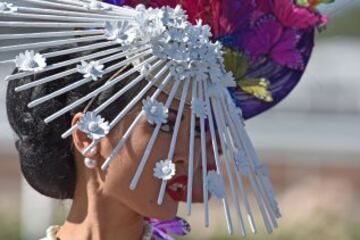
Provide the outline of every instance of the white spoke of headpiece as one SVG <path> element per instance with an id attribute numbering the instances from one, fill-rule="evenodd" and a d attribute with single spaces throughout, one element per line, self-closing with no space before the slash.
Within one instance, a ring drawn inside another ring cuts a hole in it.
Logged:
<path id="1" fill-rule="evenodd" d="M 229 149 L 229 141 L 227 141 L 226 136 L 226 129 L 225 131 L 226 126 L 222 118 L 222 112 L 220 109 L 217 101 L 218 101 L 216 96 L 211 95 L 211 102 L 214 109 L 214 113 L 219 133 L 220 141 L 222 148 L 224 156 L 225 162 L 226 172 L 227 170 L 229 180 L 231 193 L 234 201 L 235 203 L 236 211 L 239 221 L 240 228 L 240 232 L 242 236 L 246 236 L 246 233 L 243 219 L 240 207 L 240 205 L 236 190 L 235 191 L 235 186 L 233 177 L 230 165 L 231 164 L 230 159 L 229 153 L 232 149 Z"/>
<path id="2" fill-rule="evenodd" d="M 143 96 L 148 90 L 152 85 L 150 86 L 147 85 L 146 87 L 142 89 L 136 97 L 131 101 L 129 103 L 117 117 L 112 121 L 110 125 L 111 127 L 116 125 L 130 110 Z M 123 90 L 127 87 L 124 88 L 120 90 L 107 100 L 94 110 L 94 112 L 99 113 L 107 107 L 112 103 L 118 98 L 123 95 L 125 91 Z M 150 83 L 154 83 L 164 72 L 168 70 L 167 65 L 162 68 L 150 82 Z M 64 133 L 62 134 L 62 138 L 66 138 L 71 135 L 71 134 L 77 127 L 77 125 L 74 125 Z M 85 154 L 94 146 L 99 142 L 95 142 L 90 143 L 89 147 L 84 150 L 83 154 Z M 152 72 L 153 68 L 153 66 L 152 66 L 147 74 L 141 74 L 145 76 L 146 76 Z M 132 86 L 131 82 L 128 86 Z"/>
<path id="3" fill-rule="evenodd" d="M 200 118 L 200 129 L 201 151 L 201 159 L 202 169 L 203 189 L 204 211 L 205 228 L 209 226 L 209 212 L 208 195 L 209 191 L 208 188 L 208 184 L 207 177 L 208 179 L 207 166 L 207 154 L 205 130 L 205 117 L 207 117 L 206 111 L 204 110 L 203 114 L 196 113 Z M 197 101 L 203 103 L 205 95 L 204 90 L 203 81 L 202 81 L 197 84 L 199 84 L 198 91 L 198 96 Z M 201 107 L 205 107 L 204 105 Z M 198 107 L 200 106 L 195 106 Z"/>
<path id="4" fill-rule="evenodd" d="M 123 146 L 125 144 L 131 133 L 140 120 L 143 115 L 144 115 L 144 111 L 142 110 L 137 116 L 129 127 L 116 146 L 109 157 L 106 160 L 102 166 L 102 170 L 106 170 L 109 166 L 112 161 Z M 151 99 L 155 100 L 168 83 L 171 78 L 171 74 L 168 74 L 155 92 L 151 97 Z M 138 95 L 140 99 L 135 99 L 128 105 L 135 105 L 143 96 L 155 83 L 157 80 L 156 75 L 155 78 L 150 82 L 148 84 Z"/>
<path id="5" fill-rule="evenodd" d="M 239 172 L 240 171 L 243 175 L 247 176 L 251 175 L 250 168 L 247 158 L 246 160 L 246 156 L 242 156 L 241 153 L 244 151 L 238 150 L 234 154 L 235 175 L 239 186 L 241 195 L 248 215 L 247 216 L 250 226 L 252 232 L 255 233 L 257 232 L 257 228 L 256 225 L 250 205 L 247 192 Z M 235 149 L 236 149 L 234 145 L 233 147 Z"/>
<path id="6" fill-rule="evenodd" d="M 140 69 L 142 65 L 153 61 L 156 60 L 156 57 L 151 57 L 140 64 L 111 81 L 106 83 L 92 92 L 79 99 L 60 110 L 51 115 L 44 120 L 47 124 L 48 123 L 54 120 L 72 109 L 87 101 L 96 96 L 100 93 L 108 89 L 113 86 L 117 83 L 123 80 L 127 77 L 136 72 Z"/>
<path id="7" fill-rule="evenodd" d="M 222 179 L 224 179 L 224 175 L 222 170 L 222 166 L 220 160 L 219 152 L 218 147 L 217 136 L 215 130 L 213 115 L 211 108 L 210 98 L 208 88 L 207 82 L 204 82 L 205 95 L 206 99 L 206 105 L 208 110 L 208 114 L 209 126 L 212 142 L 212 147 L 217 170 L 217 173 L 221 175 Z M 225 193 L 225 196 L 223 200 L 223 203 L 228 230 L 229 234 L 233 234 L 233 225 L 231 216 L 229 208 L 229 201 L 227 196 Z"/>
<path id="8" fill-rule="evenodd" d="M 111 121 L 110 125 L 110 129 L 113 129 L 126 115 L 135 105 L 143 96 L 149 89 L 159 78 L 164 72 L 164 71 L 159 72 L 154 78 L 152 82 L 148 83 L 148 85 L 139 92 L 135 98 L 131 100 L 125 108 Z M 145 78 L 145 75 L 141 74 L 133 80 L 114 95 L 97 108 L 93 111 L 98 113 L 117 99 Z M 107 166 L 111 162 L 117 153 L 117 150 L 120 150 L 121 146 L 117 146 L 112 152 L 110 156 L 105 162 L 107 162 Z M 88 147 L 83 150 L 82 154 L 85 155 L 100 141 L 95 139 Z M 152 71 L 163 64 L 164 60 L 160 60 L 150 67 Z"/>
<path id="9" fill-rule="evenodd" d="M 138 183 L 140 177 L 147 162 L 149 156 L 152 150 L 153 145 L 154 145 L 160 130 L 161 124 L 157 124 L 154 129 L 153 133 L 149 141 L 142 157 L 135 173 L 134 177 L 133 177 L 129 187 L 132 191 L 133 190 L 135 189 Z M 173 100 L 180 84 L 180 82 L 179 81 L 175 81 L 172 87 L 164 107 L 170 108 L 169 107 Z"/>
<path id="10" fill-rule="evenodd" d="M 28 105 L 29 109 L 36 106 L 56 97 L 74 89 L 92 81 L 93 81 L 92 77 L 89 76 L 71 84 L 70 84 L 47 95 L 32 101 Z M 132 57 L 125 60 L 117 64 L 117 65 L 122 64 L 119 67 L 127 65 L 129 63 L 140 56 L 144 56 L 144 53 L 142 53 L 137 56 Z M 108 67 L 104 72 L 104 74 L 112 71 L 113 70 L 109 70 L 113 67 Z M 127 72 L 122 75 L 118 76 L 120 79 L 119 81 L 124 79 L 126 77 L 120 78 L 121 77 L 125 75 L 126 76 L 127 74 Z M 47 122 L 46 118 L 44 122 Z M 107 87 L 105 90 L 108 89 Z"/>
<path id="11" fill-rule="evenodd" d="M 192 208 L 191 203 L 192 205 L 192 190 L 193 184 L 194 164 L 194 159 L 195 139 L 195 121 L 196 121 L 194 108 L 192 108 L 191 111 L 190 133 L 189 150 L 189 156 L 188 171 L 187 192 L 187 215 L 191 215 Z M 192 80 L 192 103 L 197 97 L 197 85 L 198 87 L 197 81 Z"/>
<path id="12" fill-rule="evenodd" d="M 99 36 L 81 37 L 77 37 L 72 39 L 58 40 L 52 41 L 40 42 L 28 44 L 11 45 L 11 46 L 0 47 L 0 53 L 3 52 L 19 50 L 28 49 L 32 49 L 50 47 L 54 47 L 72 43 L 91 42 L 101 40 L 105 40 L 106 38 L 103 34 Z"/>
<path id="13" fill-rule="evenodd" d="M 77 6 L 74 5 L 73 2 L 69 1 L 62 0 L 61 3 L 48 0 L 23 0 L 21 1 L 32 3 L 39 6 L 51 8 L 60 9 L 78 12 L 88 12 L 101 13 L 104 11 L 102 10 L 98 10 L 90 9 L 89 7 L 89 3 L 91 3 L 91 1 L 86 1 L 88 4 L 84 4 Z M 137 13 L 133 9 L 129 9 L 112 5 L 107 4 L 105 3 L 101 3 L 105 6 L 111 6 L 111 9 L 107 10 L 106 9 L 107 14 L 117 15 L 121 14 L 123 16 L 132 16 Z"/>
<path id="14" fill-rule="evenodd" d="M 34 81 L 27 83 L 15 88 L 15 91 L 21 91 L 26 90 L 33 87 L 59 79 L 61 79 L 72 74 L 74 74 L 78 72 L 77 66 L 73 68 L 53 75 L 52 75 L 42 78 L 40 78 Z M 99 62 L 101 64 L 109 62 L 114 60 L 115 57 L 115 59 L 119 59 L 127 55 L 127 53 L 131 53 L 131 51 L 127 52 L 123 52 L 112 55 L 108 57 L 100 59 Z M 109 53 L 114 51 L 109 51 L 105 52 L 99 52 L 91 56 L 95 57 L 99 57 L 102 55 L 109 55 Z M 145 47 L 137 49 L 132 51 L 133 53 L 137 53 L 148 49 L 145 45 Z M 111 72 L 115 70 L 113 69 L 111 66 L 104 70 L 103 74 L 106 74 Z M 122 62 L 114 64 L 118 67 L 120 64 L 123 65 L 129 63 L 129 59 L 127 62 L 122 61 Z M 49 66 L 52 68 L 54 65 Z M 135 55 L 132 59 L 134 59 Z M 86 60 L 81 60 L 84 61 Z"/>
<path id="15" fill-rule="evenodd" d="M 116 54 L 124 54 L 126 50 L 133 51 L 134 49 L 130 49 L 126 47 L 118 47 L 105 50 L 97 52 L 87 55 L 55 63 L 49 66 L 46 66 L 41 72 L 49 71 L 52 70 L 78 63 L 82 61 L 90 60 L 95 58 L 102 57 L 107 55 Z M 75 48 L 57 51 L 53 55 L 49 53 L 44 53 L 43 56 L 48 58 L 49 57 L 57 56 L 70 53 L 76 52 L 82 50 L 89 50 L 90 47 L 95 46 L 91 44 L 87 46 L 79 48 Z M 32 73 L 24 72 L 13 74 L 7 77 L 5 80 L 8 81 L 25 77 L 33 75 Z M 109 42 L 105 42 L 107 43 L 103 43 L 96 45 L 96 49 L 109 46 L 115 45 L 117 44 L 109 44 Z M 110 57 L 116 57 L 120 58 L 124 55 L 113 55 L 104 59 L 107 60 L 116 60 Z M 136 47 L 140 47 L 134 51 L 138 51 L 145 50 L 140 45 Z M 75 67 L 74 69 L 76 72 L 77 70 Z M 146 44 L 144 48 L 147 48 Z"/>
<path id="16" fill-rule="evenodd" d="M 47 9 L 31 7 L 18 7 L 18 11 L 16 12 L 23 13 L 27 13 L 44 14 L 57 16 L 76 17 L 85 17 L 95 19 L 102 19 L 103 21 L 108 20 L 114 20 L 125 19 L 130 20 L 131 18 L 118 15 L 117 16 L 109 14 L 98 13 L 88 12 L 77 12 L 65 10 L 51 9 Z"/>
<path id="17" fill-rule="evenodd" d="M 21 28 L 67 28 L 71 29 L 76 28 L 102 28 L 104 27 L 104 23 L 81 23 L 83 22 L 78 23 L 58 22 L 36 22 L 16 21 L 11 21 L 13 22 L 8 21 L 4 22 L 5 21 L 0 21 L 0 27 Z"/>
<path id="18" fill-rule="evenodd" d="M 236 112 L 235 110 L 230 111 L 224 110 L 224 120 L 227 126 L 227 134 L 232 151 L 230 151 L 230 158 L 233 159 L 233 164 L 235 171 L 234 171 L 236 178 L 240 191 L 241 196 L 247 212 L 247 218 L 249 222 L 252 233 L 257 233 L 257 229 L 248 199 L 247 192 L 243 183 L 242 178 L 240 174 L 241 172 L 245 176 L 249 176 L 251 173 L 249 162 L 245 154 L 242 156 L 243 151 L 239 150 L 239 146 L 234 143 L 235 139 L 234 136 L 238 133 L 233 131 L 237 131 L 231 128 L 233 125 L 230 118 L 229 114 Z M 222 105 L 224 104 L 221 97 L 219 97 L 223 109 L 226 109 L 226 105 Z"/>
<path id="19" fill-rule="evenodd" d="M 48 32 L 30 33 L 10 34 L 0 34 L 0 40 L 23 39 L 50 38 L 51 38 L 74 36 L 75 36 L 98 35 L 103 34 L 106 32 L 103 30 L 76 30 L 74 31 L 62 31 Z"/>
<path id="20" fill-rule="evenodd" d="M 168 154 L 168 158 L 172 161 L 174 156 L 177 139 L 180 126 L 183 115 L 183 113 L 185 105 L 187 95 L 189 91 L 190 79 L 186 79 L 183 85 L 183 90 L 182 92 L 178 110 L 174 128 L 172 138 L 170 144 L 170 148 Z M 158 205 L 161 205 L 163 201 L 165 194 L 166 187 L 167 183 L 167 179 L 164 179 L 162 182 L 159 195 L 157 201 Z"/>
<path id="21" fill-rule="evenodd" d="M 268 233 L 271 233 L 273 230 L 271 223 L 269 221 L 268 216 L 266 212 L 265 207 L 269 207 L 267 205 L 267 198 L 262 190 L 261 181 L 259 183 L 257 180 L 257 176 L 253 176 L 254 172 L 254 168 L 249 176 L 249 179 L 252 187 L 255 193 L 256 199 L 264 221 Z M 238 137 L 242 136 L 233 135 L 235 136 L 234 140 L 236 140 L 240 147 L 244 149 L 247 154 L 249 154 L 249 147 L 243 140 L 238 138 Z M 271 209 L 267 208 L 269 215 L 270 219 L 275 227 L 277 226 L 273 215 Z M 229 122 L 229 127 L 236 131 L 236 133 L 239 133 L 239 129 L 235 129 L 241 121 L 237 121 L 239 122 L 236 124 L 232 124 L 232 122 Z M 222 100 L 222 96 L 218 96 L 218 97 L 220 101 Z M 254 160 L 254 158 L 250 157 L 251 160 Z M 224 108 L 224 111 L 226 111 L 226 108 Z M 243 128 L 244 133 L 246 133 L 244 129 Z M 239 116 L 237 119 L 240 120 Z M 240 124 L 243 126 L 243 123 Z M 234 108 L 233 111 L 235 111 Z M 250 156 L 252 155 L 247 155 Z"/>
<path id="22" fill-rule="evenodd" d="M 245 150 L 247 156 L 251 156 L 252 161 L 250 165 L 254 174 L 256 178 L 259 178 L 259 183 L 260 189 L 264 187 L 265 193 L 263 193 L 265 200 L 267 206 L 274 226 L 277 227 L 276 218 L 282 217 L 277 206 L 277 202 L 273 193 L 271 185 L 269 189 L 269 181 L 270 183 L 268 176 L 261 175 L 258 174 L 258 170 L 259 166 L 263 166 L 260 161 L 250 140 L 244 128 L 244 124 L 238 125 L 240 121 L 240 117 L 235 114 L 231 114 L 232 112 L 236 112 L 236 106 L 233 104 L 226 104 L 222 98 L 223 105 L 232 109 L 226 109 L 226 112 L 229 117 L 235 123 L 231 123 L 231 125 L 239 134 L 238 138 L 241 139 L 238 141 L 244 142 L 242 146 Z M 226 95 L 227 99 L 229 99 L 230 95 L 228 91 L 224 91 Z"/>
<path id="23" fill-rule="evenodd" d="M 14 18 L 19 18 L 23 19 L 25 18 L 31 20 L 29 19 L 44 20 L 53 21 L 57 21 L 60 19 L 65 22 L 80 22 L 78 23 L 85 22 L 94 22 L 103 23 L 104 19 L 88 17 L 69 16 L 63 15 L 58 15 L 40 14 L 20 13 L 19 12 L 3 13 L 0 10 L 0 15 L 7 16 Z M 130 18 L 123 17 L 119 17 L 119 19 L 124 19 L 128 20 Z"/>

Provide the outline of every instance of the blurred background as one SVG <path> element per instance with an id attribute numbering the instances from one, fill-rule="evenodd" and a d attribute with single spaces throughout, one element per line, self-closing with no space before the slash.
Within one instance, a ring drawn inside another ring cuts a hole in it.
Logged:
<path id="1" fill-rule="evenodd" d="M 279 226 L 271 236 L 262 228 L 256 236 L 250 235 L 248 239 L 304 240 L 360 240 L 360 85 L 360 0 L 351 1 L 339 0 L 335 5 L 321 7 L 322 12 L 330 16 L 330 21 L 326 30 L 319 34 L 312 58 L 302 80 L 289 97 L 273 109 L 247 122 L 247 130 L 263 162 L 269 165 L 271 179 L 275 188 L 283 217 L 280 219 Z M 67 202 L 51 200 L 43 197 L 32 190 L 21 177 L 19 164 L 14 146 L 14 136 L 7 123 L 5 105 L 6 82 L 2 79 L 12 71 L 11 66 L 3 64 L 0 68 L 0 234 L 0 240 L 37 239 L 45 235 L 46 227 L 53 224 L 61 224 L 66 216 Z M 225 221 L 221 203 L 212 198 L 210 212 L 210 228 L 203 228 L 202 206 L 195 206 L 193 216 L 189 220 L 193 228 L 192 233 L 187 239 L 238 239 L 238 233 L 233 238 L 227 235 Z M 185 212 L 182 205 L 181 213 Z"/>

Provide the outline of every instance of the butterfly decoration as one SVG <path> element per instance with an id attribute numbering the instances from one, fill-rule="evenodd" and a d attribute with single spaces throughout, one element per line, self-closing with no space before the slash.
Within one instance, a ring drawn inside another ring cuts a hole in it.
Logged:
<path id="1" fill-rule="evenodd" d="M 320 3 L 331 3 L 335 0 L 105 0 L 106 2 L 119 5 L 127 5 L 133 7 L 140 3 L 148 7 L 160 7 L 166 5 L 174 7 L 179 3 L 186 10 L 190 21 L 194 24 L 198 18 L 210 26 L 214 40 L 219 40 L 227 49 L 224 54 L 226 70 L 231 70 L 236 79 L 237 86 L 229 88 L 232 96 L 238 106 L 242 109 L 244 118 L 248 119 L 276 105 L 288 95 L 300 80 L 312 52 L 315 30 L 328 22 L 327 18 L 319 13 L 316 8 Z M 234 54 L 239 57 L 229 57 Z"/>
<path id="2" fill-rule="evenodd" d="M 146 221 L 151 225 L 154 239 L 157 240 L 172 240 L 176 239 L 171 236 L 171 235 L 182 236 L 184 236 L 188 234 L 191 230 L 190 224 L 185 220 L 179 217 L 175 217 L 175 218 L 169 220 L 163 221 L 153 218 L 146 218 Z"/>

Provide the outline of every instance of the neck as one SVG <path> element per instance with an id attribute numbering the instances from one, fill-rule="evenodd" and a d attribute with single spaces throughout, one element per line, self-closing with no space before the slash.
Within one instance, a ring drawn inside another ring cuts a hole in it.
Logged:
<path id="1" fill-rule="evenodd" d="M 99 185 L 100 179 L 96 176 L 91 176 L 86 178 L 86 182 L 77 184 L 73 203 L 67 219 L 65 223 L 56 236 L 62 240 L 67 240 L 74 239 L 74 235 L 79 240 L 85 240 L 89 239 L 94 240 L 111 240 L 128 239 L 141 240 L 144 232 L 145 226 L 143 217 L 134 212 L 120 202 L 105 197 L 100 194 Z M 96 174 L 94 170 L 85 174 Z"/>

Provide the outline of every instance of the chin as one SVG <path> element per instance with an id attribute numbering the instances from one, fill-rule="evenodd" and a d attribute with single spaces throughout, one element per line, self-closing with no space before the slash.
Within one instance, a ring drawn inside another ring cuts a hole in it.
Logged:
<path id="1" fill-rule="evenodd" d="M 151 214 L 149 214 L 151 218 L 155 218 L 160 220 L 163 221 L 172 219 L 177 216 L 178 208 L 179 203 L 169 199 L 165 199 L 162 205 L 159 206 L 159 208 L 153 210 Z"/>

